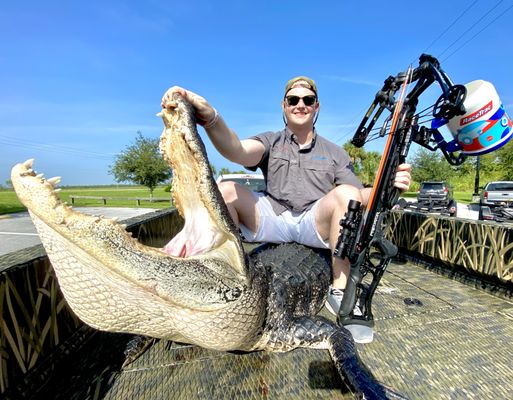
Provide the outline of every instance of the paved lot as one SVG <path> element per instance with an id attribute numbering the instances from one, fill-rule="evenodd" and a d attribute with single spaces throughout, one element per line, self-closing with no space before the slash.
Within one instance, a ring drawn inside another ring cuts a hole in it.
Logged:
<path id="1" fill-rule="evenodd" d="M 28 213 L 28 212 L 19 213 L 0 216 L 0 255 L 6 254 L 39 244 L 41 243 Z M 74 207 L 74 210 L 82 212 L 86 214 L 95 215 L 103 215 L 106 217 L 118 217 L 120 221 L 155 211 L 155 209 L 149 208 L 125 208 L 103 207 Z"/>

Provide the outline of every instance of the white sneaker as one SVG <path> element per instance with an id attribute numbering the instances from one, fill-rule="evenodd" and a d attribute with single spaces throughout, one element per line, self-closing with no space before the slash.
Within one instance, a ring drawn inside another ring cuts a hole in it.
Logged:
<path id="1" fill-rule="evenodd" d="M 373 328 L 371 327 L 359 324 L 351 324 L 349 325 L 344 325 L 344 329 L 345 328 L 350 331 L 352 335 L 355 342 L 363 344 L 370 343 L 373 341 Z M 330 286 L 329 288 L 327 300 L 325 304 L 326 308 L 333 314 L 337 316 L 339 311 L 344 294 L 344 290 L 342 289 L 333 288 Z M 353 310 L 353 315 L 358 316 L 364 315 L 363 314 L 357 302 Z"/>
<path id="2" fill-rule="evenodd" d="M 333 314 L 337 316 L 340 309 L 342 300 L 344 295 L 344 289 L 333 288 L 330 284 L 327 300 L 325 304 L 326 308 Z M 361 316 L 362 312 L 357 302 L 353 310 L 353 314 L 356 316 Z"/>
<path id="3" fill-rule="evenodd" d="M 342 289 L 332 288 L 332 286 L 330 285 L 327 298 L 325 305 L 328 310 L 329 311 L 336 316 L 338 315 L 338 312 L 341 306 L 342 298 L 343 300 L 344 290 Z"/>

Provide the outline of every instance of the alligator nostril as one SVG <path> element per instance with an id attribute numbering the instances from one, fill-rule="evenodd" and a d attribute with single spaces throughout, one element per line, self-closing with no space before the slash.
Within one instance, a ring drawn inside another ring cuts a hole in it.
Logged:
<path id="1" fill-rule="evenodd" d="M 423 304 L 419 299 L 413 298 L 405 298 L 404 301 L 405 304 L 409 306 L 423 306 Z"/>

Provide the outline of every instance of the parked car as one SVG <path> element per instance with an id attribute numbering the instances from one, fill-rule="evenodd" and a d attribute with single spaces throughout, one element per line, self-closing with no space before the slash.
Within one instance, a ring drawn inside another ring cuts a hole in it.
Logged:
<path id="1" fill-rule="evenodd" d="M 446 181 L 423 181 L 417 193 L 417 203 L 410 203 L 408 207 L 422 212 L 439 213 L 443 215 L 456 216 L 457 212 L 457 203 L 454 198 L 452 188 Z"/>
<path id="2" fill-rule="evenodd" d="M 256 192 L 261 191 L 265 191 L 266 187 L 264 176 L 261 174 L 225 174 L 219 176 L 216 181 L 218 183 L 225 181 L 233 181 L 245 186 L 248 189 Z"/>
<path id="3" fill-rule="evenodd" d="M 485 185 L 480 195 L 480 205 L 493 206 L 506 206 L 513 205 L 513 181 L 493 181 L 495 182 L 490 182 Z"/>

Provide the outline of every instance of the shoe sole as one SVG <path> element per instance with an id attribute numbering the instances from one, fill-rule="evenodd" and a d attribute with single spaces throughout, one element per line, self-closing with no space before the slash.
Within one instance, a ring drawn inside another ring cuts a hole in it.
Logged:
<path id="1" fill-rule="evenodd" d="M 357 324 L 350 324 L 345 327 L 351 334 L 355 342 L 361 344 L 367 344 L 373 342 L 374 332 L 372 327 L 367 327 Z"/>
<path id="2" fill-rule="evenodd" d="M 353 341 L 354 339 L 355 343 L 362 344 L 368 344 L 373 342 L 373 338 L 370 339 L 358 340 L 353 337 Z"/>
<path id="3" fill-rule="evenodd" d="M 355 343 L 362 344 L 368 344 L 373 342 L 373 337 L 364 339 L 359 339 L 354 337 L 351 331 L 351 334 Z M 336 316 L 338 316 L 337 315 L 328 301 L 326 301 L 325 304 L 326 309 L 331 313 Z"/>

